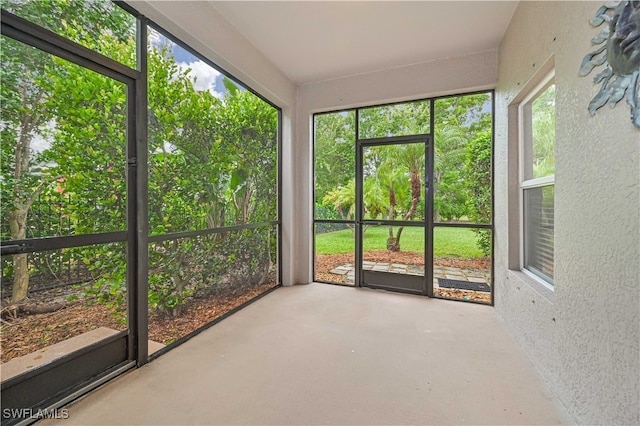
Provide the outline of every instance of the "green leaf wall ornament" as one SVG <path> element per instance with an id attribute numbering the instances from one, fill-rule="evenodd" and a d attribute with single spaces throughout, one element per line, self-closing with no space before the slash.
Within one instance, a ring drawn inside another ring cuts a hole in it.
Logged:
<path id="1" fill-rule="evenodd" d="M 594 69 L 598 71 L 593 80 L 594 84 L 600 84 L 600 90 L 593 98 L 588 106 L 588 110 L 591 116 L 595 116 L 597 110 L 608 103 L 613 109 L 619 101 L 625 98 L 631 109 L 631 120 L 634 126 L 640 128 L 640 1 L 625 0 L 606 3 L 600 7 L 593 18 L 588 22 L 596 28 L 606 24 L 600 33 L 590 41 L 597 48 L 585 56 L 580 67 L 579 75 L 584 77 L 590 74 Z"/>

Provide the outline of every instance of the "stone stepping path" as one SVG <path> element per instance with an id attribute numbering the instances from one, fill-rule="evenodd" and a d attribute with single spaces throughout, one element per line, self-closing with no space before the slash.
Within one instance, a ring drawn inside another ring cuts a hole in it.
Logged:
<path id="1" fill-rule="evenodd" d="M 438 278 L 444 278 L 463 281 L 474 282 L 481 282 L 490 283 L 490 270 L 467 269 L 437 266 L 434 269 L 434 287 L 438 287 Z M 363 269 L 368 270 L 394 273 L 410 275 L 424 275 L 424 267 L 420 266 L 389 263 L 379 263 L 368 261 L 363 261 Z M 329 273 L 345 276 L 344 283 L 355 283 L 355 266 L 352 264 L 345 264 L 332 269 Z"/>

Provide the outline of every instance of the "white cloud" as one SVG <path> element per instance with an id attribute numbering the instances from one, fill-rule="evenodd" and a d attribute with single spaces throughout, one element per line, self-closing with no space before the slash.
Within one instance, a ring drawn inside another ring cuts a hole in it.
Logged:
<path id="1" fill-rule="evenodd" d="M 158 49 L 166 45 L 169 46 L 170 50 L 175 46 L 174 42 L 163 35 L 159 32 L 151 28 L 148 35 L 148 40 L 151 47 Z"/>
<path id="2" fill-rule="evenodd" d="M 222 74 L 201 60 L 189 63 L 181 62 L 177 64 L 181 70 L 191 69 L 188 76 L 192 79 L 194 88 L 198 91 L 208 90 L 213 96 L 219 99 L 224 99 L 224 92 L 220 92 L 216 91 L 216 78 Z"/>

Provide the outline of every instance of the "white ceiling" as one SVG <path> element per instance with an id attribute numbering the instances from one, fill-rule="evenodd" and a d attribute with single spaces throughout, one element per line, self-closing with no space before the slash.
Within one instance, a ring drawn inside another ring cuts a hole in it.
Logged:
<path id="1" fill-rule="evenodd" d="M 243 35 L 286 75 L 295 83 L 302 84 L 433 60 L 487 50 L 498 47 L 517 5 L 517 1 L 300 1 L 211 1 L 212 5 Z"/>

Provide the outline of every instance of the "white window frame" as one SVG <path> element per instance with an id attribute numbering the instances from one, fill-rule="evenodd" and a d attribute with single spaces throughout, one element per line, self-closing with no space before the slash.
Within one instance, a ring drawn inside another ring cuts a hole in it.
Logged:
<path id="1" fill-rule="evenodd" d="M 519 146 L 518 151 L 519 159 L 518 175 L 519 211 L 519 248 L 520 256 L 519 269 L 525 274 L 551 291 L 555 290 L 554 283 L 531 271 L 525 267 L 525 237 L 524 196 L 525 190 L 535 188 L 550 186 L 555 186 L 555 174 L 546 176 L 539 178 L 525 179 L 525 165 L 527 160 L 525 152 L 525 145 L 534 142 L 525 137 L 525 115 L 529 113 L 524 109 L 529 107 L 548 87 L 555 83 L 555 70 L 551 70 L 522 100 L 518 106 L 518 125 L 519 131 L 518 140 Z M 554 248 L 554 264 L 555 262 L 555 246 Z"/>

